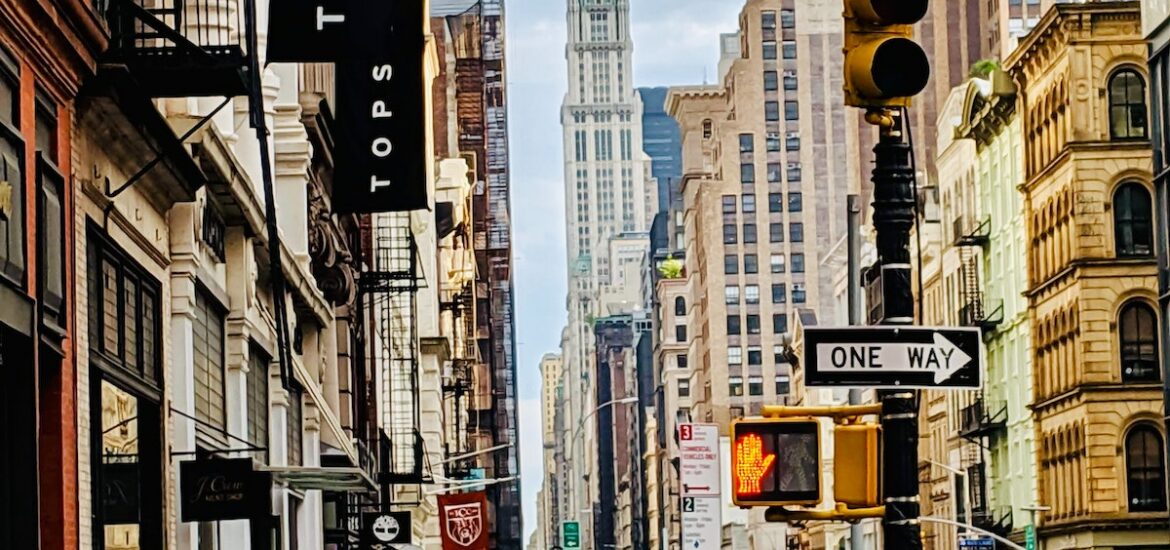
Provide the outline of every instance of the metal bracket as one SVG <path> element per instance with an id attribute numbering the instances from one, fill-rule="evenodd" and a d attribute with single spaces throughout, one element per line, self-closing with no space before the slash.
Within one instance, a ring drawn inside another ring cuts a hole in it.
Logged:
<path id="1" fill-rule="evenodd" d="M 866 508 L 850 508 L 839 502 L 833 510 L 791 510 L 781 507 L 768 508 L 765 512 L 765 521 L 770 522 L 782 522 L 786 523 L 808 521 L 843 521 L 850 522 L 874 518 L 885 518 L 886 507 L 882 506 Z"/>
<path id="2" fill-rule="evenodd" d="M 156 156 L 131 176 L 120 186 L 116 189 L 110 190 L 110 181 L 106 179 L 106 184 L 105 195 L 110 199 L 115 198 L 142 178 L 165 158 L 166 154 L 162 153 L 156 152 Z M 226 106 L 230 103 L 232 97 L 226 97 L 223 102 L 207 115 L 201 119 L 178 139 L 180 143 L 184 142 L 203 127 Z"/>

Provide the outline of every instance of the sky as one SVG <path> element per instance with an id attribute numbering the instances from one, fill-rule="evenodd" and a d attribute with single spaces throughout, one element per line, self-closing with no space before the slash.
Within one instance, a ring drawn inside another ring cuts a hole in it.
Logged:
<path id="1" fill-rule="evenodd" d="M 566 269 L 562 140 L 559 112 L 567 84 L 565 62 L 566 0 L 511 0 L 506 3 L 507 65 L 516 300 L 522 497 L 524 505 L 525 545 L 536 526 L 536 495 L 543 477 L 539 361 L 545 353 L 559 351 L 561 329 L 565 326 Z M 634 51 L 634 82 L 637 87 L 699 84 L 715 78 L 719 52 L 718 34 L 735 30 L 741 0 L 630 0 Z"/>

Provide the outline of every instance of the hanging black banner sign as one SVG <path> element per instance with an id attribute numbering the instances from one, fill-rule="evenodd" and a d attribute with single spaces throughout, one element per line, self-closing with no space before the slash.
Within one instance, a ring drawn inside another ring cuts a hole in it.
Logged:
<path id="1" fill-rule="evenodd" d="M 384 548 L 389 550 L 391 544 L 409 544 L 412 539 L 411 512 L 378 512 L 363 514 L 362 544 L 365 549 Z"/>
<path id="2" fill-rule="evenodd" d="M 214 521 L 252 518 L 257 515 L 255 510 L 268 508 L 267 488 L 262 483 L 264 478 L 253 472 L 251 459 L 206 459 L 181 462 L 180 475 L 181 521 L 186 522 Z"/>
<path id="3" fill-rule="evenodd" d="M 270 62 L 335 62 L 345 58 L 349 40 L 348 36 L 356 23 L 362 22 L 350 16 L 352 7 L 360 8 L 364 0 L 279 0 L 270 2 L 266 60 Z"/>
<path id="4" fill-rule="evenodd" d="M 103 521 L 109 525 L 132 524 L 140 522 L 140 474 L 136 456 L 113 456 L 108 455 L 103 458 L 100 475 L 102 490 L 102 505 Z"/>
<path id="5" fill-rule="evenodd" d="M 422 0 L 363 2 L 355 4 L 350 16 L 363 18 L 362 28 L 367 25 L 366 21 L 390 21 L 388 25 L 360 34 L 361 41 L 356 58 L 338 63 L 336 73 L 337 121 L 333 207 L 338 213 L 366 213 L 425 209 L 428 205 L 426 174 L 426 110 L 423 68 L 424 36 L 424 16 Z"/>

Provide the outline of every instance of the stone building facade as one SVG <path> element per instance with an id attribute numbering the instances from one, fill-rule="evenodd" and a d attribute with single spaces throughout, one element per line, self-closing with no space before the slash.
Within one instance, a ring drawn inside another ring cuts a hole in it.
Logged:
<path id="1" fill-rule="evenodd" d="M 1152 166 L 1147 115 L 1147 47 L 1141 36 L 1140 15 L 1136 1 L 1058 5 L 1049 11 L 1005 64 L 1020 88 L 1025 160 L 1023 188 L 1028 245 L 1028 289 L 1032 342 L 1033 398 L 1039 478 L 1039 504 L 1048 508 L 1039 515 L 1038 533 L 1046 548 L 1100 548 L 1166 544 L 1167 534 L 1162 379 L 1158 364 L 1159 352 L 1156 265 L 1153 246 L 1153 219 L 1161 213 L 1152 208 Z"/>

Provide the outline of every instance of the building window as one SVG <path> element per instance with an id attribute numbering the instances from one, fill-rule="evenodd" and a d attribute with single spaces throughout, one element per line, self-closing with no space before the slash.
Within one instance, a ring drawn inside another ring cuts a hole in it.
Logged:
<path id="1" fill-rule="evenodd" d="M 690 396 L 690 381 L 686 379 L 680 379 L 678 383 L 677 392 L 677 396 L 680 398 L 686 398 Z"/>
<path id="2" fill-rule="evenodd" d="M 783 304 L 787 302 L 786 284 L 782 283 L 772 285 L 772 304 Z"/>
<path id="3" fill-rule="evenodd" d="M 785 101 L 785 120 L 790 121 L 795 121 L 799 120 L 799 107 L 797 102 L 793 101 Z"/>
<path id="4" fill-rule="evenodd" d="M 767 183 L 781 183 L 781 173 L 780 164 L 776 162 L 767 164 Z"/>
<path id="5" fill-rule="evenodd" d="M 783 197 L 781 193 L 769 193 L 768 197 L 769 203 L 769 212 L 774 213 L 778 213 L 783 212 L 784 206 Z"/>
<path id="6" fill-rule="evenodd" d="M 1133 69 L 1123 69 L 1113 74 L 1109 81 L 1110 125 L 1112 139 L 1145 139 L 1147 135 L 1147 111 L 1145 95 L 1145 83 L 1141 76 Z"/>
<path id="7" fill-rule="evenodd" d="M 771 10 L 765 10 L 761 12 L 761 24 L 762 28 L 767 29 L 776 29 L 776 12 Z"/>
<path id="8" fill-rule="evenodd" d="M 37 157 L 38 201 L 39 216 L 38 231 L 38 251 L 41 266 L 39 273 L 44 318 L 63 332 L 66 328 L 65 313 L 66 283 L 66 262 L 65 251 L 66 213 L 64 207 L 64 193 L 65 179 L 54 164 L 40 151 Z"/>
<path id="9" fill-rule="evenodd" d="M 1116 251 L 1119 257 L 1145 257 L 1153 254 L 1152 217 L 1151 196 L 1144 186 L 1136 182 L 1128 182 L 1119 187 L 1113 197 L 1113 210 Z"/>
<path id="10" fill-rule="evenodd" d="M 25 143 L 20 131 L 20 85 L 19 70 L 14 62 L 5 54 L 0 63 L 0 191 L 5 197 L 3 208 L 0 208 L 0 275 L 6 276 L 13 282 L 23 286 L 25 269 L 25 239 L 24 162 Z"/>
<path id="11" fill-rule="evenodd" d="M 798 162 L 789 162 L 787 165 L 787 178 L 789 183 L 799 183 L 802 178 L 801 164 Z"/>
<path id="12" fill-rule="evenodd" d="M 772 223 L 769 225 L 770 243 L 781 243 L 785 241 L 784 231 L 784 227 L 782 223 Z"/>
<path id="13" fill-rule="evenodd" d="M 268 435 L 269 407 L 269 359 L 255 348 L 250 351 L 247 379 L 248 415 L 249 440 L 255 446 L 267 449 L 269 444 Z"/>
<path id="14" fill-rule="evenodd" d="M 743 390 L 743 378 L 739 376 L 731 376 L 729 379 L 729 395 L 733 397 L 741 397 L 744 395 Z"/>
<path id="15" fill-rule="evenodd" d="M 763 396 L 763 389 L 764 385 L 762 376 L 750 376 L 748 379 L 748 391 L 750 396 Z"/>
<path id="16" fill-rule="evenodd" d="M 674 304 L 674 312 L 676 316 L 686 316 L 686 303 L 684 298 L 680 296 L 681 297 L 676 297 Z"/>
<path id="17" fill-rule="evenodd" d="M 195 413 L 197 419 L 209 425 L 226 429 L 225 378 L 224 316 L 219 308 L 202 292 L 197 292 L 195 296 L 193 330 Z M 214 434 L 218 439 L 223 434 Z"/>
<path id="18" fill-rule="evenodd" d="M 777 375 L 775 379 L 775 387 L 776 395 L 780 396 L 783 395 L 788 395 L 790 392 L 790 379 L 788 375 Z"/>
<path id="19" fill-rule="evenodd" d="M 763 59 L 768 60 L 773 60 L 777 59 L 777 44 L 773 41 L 763 43 L 762 51 L 763 49 Z"/>
<path id="20" fill-rule="evenodd" d="M 764 91 L 776 91 L 779 87 L 779 79 L 777 71 L 764 71 Z"/>
<path id="21" fill-rule="evenodd" d="M 741 183 L 746 184 L 750 184 L 755 182 L 755 172 L 754 165 L 750 163 L 741 164 Z"/>
<path id="22" fill-rule="evenodd" d="M 736 213 L 736 206 L 737 208 L 736 200 L 734 195 L 722 195 L 722 212 L 725 214 L 732 214 Z"/>
<path id="23" fill-rule="evenodd" d="M 793 253 L 791 258 L 792 262 L 792 267 L 791 269 L 792 273 L 805 273 L 804 253 Z"/>
<path id="24" fill-rule="evenodd" d="M 201 239 L 210 251 L 215 259 L 221 262 L 225 259 L 226 233 L 226 226 L 222 218 L 216 208 L 211 202 L 207 202 L 204 206 Z"/>
<path id="25" fill-rule="evenodd" d="M 783 334 L 787 332 L 788 326 L 788 319 L 786 314 L 773 314 L 773 334 Z"/>
<path id="26" fill-rule="evenodd" d="M 781 152 L 781 142 L 778 133 L 773 132 L 769 132 L 766 137 L 766 144 L 767 152 Z"/>
<path id="27" fill-rule="evenodd" d="M 744 257 L 744 274 L 754 274 L 758 273 L 758 260 L 756 254 L 746 254 Z"/>
<path id="28" fill-rule="evenodd" d="M 702 124 L 702 131 L 704 139 L 710 139 L 713 134 L 713 122 L 709 119 L 705 119 Z"/>
<path id="29" fill-rule="evenodd" d="M 790 241 L 794 243 L 799 243 L 803 242 L 803 224 L 798 222 L 794 222 L 789 224 L 790 236 Z"/>
<path id="30" fill-rule="evenodd" d="M 1120 312 L 1119 328 L 1122 375 L 1123 382 L 1150 382 L 1159 380 L 1157 319 L 1153 308 L 1141 301 L 1134 301 L 1125 305 Z"/>
<path id="31" fill-rule="evenodd" d="M 780 15 L 781 27 L 785 29 L 790 29 L 795 27 L 795 17 L 794 10 L 788 9 L 782 9 Z"/>
<path id="32" fill-rule="evenodd" d="M 1167 510 L 1167 503 L 1163 438 L 1157 429 L 1150 425 L 1143 424 L 1132 429 L 1125 439 L 1125 458 L 1129 512 L 1162 512 Z"/>
<path id="33" fill-rule="evenodd" d="M 287 424 L 287 444 L 288 466 L 301 466 L 303 459 L 302 441 L 303 433 L 303 391 L 295 380 L 290 380 L 290 387 L 288 391 Z"/>
<path id="34" fill-rule="evenodd" d="M 726 319 L 726 331 L 729 336 L 740 335 L 741 333 L 741 317 L 738 315 L 728 315 Z"/>
<path id="35" fill-rule="evenodd" d="M 105 367 L 114 366 L 154 383 L 159 382 L 158 369 L 161 360 L 157 344 L 161 314 L 158 286 L 139 268 L 124 257 L 95 232 L 91 232 L 89 239 L 88 279 L 89 291 L 89 327 L 91 356 Z"/>
<path id="36" fill-rule="evenodd" d="M 748 305 L 759 304 L 760 298 L 760 290 L 758 285 L 747 285 L 745 288 L 745 301 Z"/>
<path id="37" fill-rule="evenodd" d="M 740 301 L 740 290 L 738 286 L 729 285 L 725 287 L 725 303 L 731 305 L 738 305 Z"/>
<path id="38" fill-rule="evenodd" d="M 728 348 L 728 365 L 742 365 L 742 348 L 735 346 Z"/>
<path id="39" fill-rule="evenodd" d="M 780 345 L 776 345 L 773 347 L 774 359 L 774 363 L 778 365 L 787 364 L 787 359 L 784 346 Z"/>
<path id="40" fill-rule="evenodd" d="M 794 91 L 798 89 L 798 78 L 795 71 L 785 70 L 783 77 L 783 88 L 787 91 Z"/>
<path id="41" fill-rule="evenodd" d="M 782 54 L 784 59 L 796 59 L 797 55 L 797 46 L 795 41 L 784 41 L 782 44 Z"/>
<path id="42" fill-rule="evenodd" d="M 725 255 L 724 262 L 724 271 L 725 275 L 733 275 L 738 274 L 738 255 Z"/>
<path id="43" fill-rule="evenodd" d="M 784 254 L 772 254 L 770 260 L 771 272 L 774 274 L 781 274 L 786 272 L 786 260 Z"/>
<path id="44" fill-rule="evenodd" d="M 756 210 L 756 196 L 753 194 L 746 194 L 741 196 L 742 208 L 743 213 L 754 213 Z"/>
<path id="45" fill-rule="evenodd" d="M 765 101 L 765 120 L 771 122 L 780 120 L 779 109 L 779 103 L 776 101 Z"/>
<path id="46" fill-rule="evenodd" d="M 760 326 L 760 319 L 759 315 L 751 314 L 746 316 L 747 332 L 750 335 L 760 334 L 761 331 Z M 749 359 L 751 357 L 749 348 Z M 759 364 L 757 363 L 749 363 L 750 364 Z"/>
<path id="47" fill-rule="evenodd" d="M 743 229 L 743 242 L 746 244 L 753 244 L 757 242 L 757 228 L 756 224 L 744 224 Z"/>
<path id="48" fill-rule="evenodd" d="M 802 194 L 798 192 L 792 192 L 788 194 L 788 211 L 794 213 L 798 212 L 802 212 Z"/>
<path id="49" fill-rule="evenodd" d="M 805 284 L 801 283 L 794 283 L 793 286 L 792 293 L 793 303 L 798 304 L 802 304 L 806 302 L 806 295 Z"/>
<path id="50" fill-rule="evenodd" d="M 786 149 L 790 152 L 795 152 L 800 150 L 800 138 L 799 133 L 795 132 L 789 132 L 786 137 Z M 797 164 L 798 169 L 800 164 Z"/>
<path id="51" fill-rule="evenodd" d="M 742 153 L 750 153 L 754 151 L 754 138 L 752 133 L 739 134 L 739 151 Z"/>
<path id="52" fill-rule="evenodd" d="M 675 343 L 683 343 L 687 342 L 687 329 L 686 325 L 680 324 L 675 326 Z"/>
<path id="53" fill-rule="evenodd" d="M 723 230 L 724 244 L 736 244 L 738 237 L 737 232 L 737 228 L 735 224 L 723 224 Z"/>
<path id="54" fill-rule="evenodd" d="M 687 355 L 683 354 L 676 357 L 677 368 L 682 369 L 688 369 L 688 359 Z"/>

